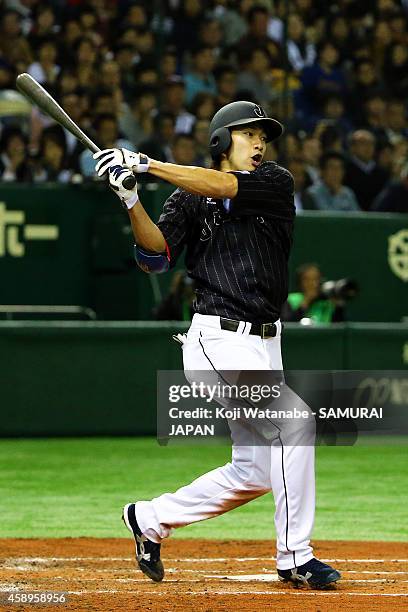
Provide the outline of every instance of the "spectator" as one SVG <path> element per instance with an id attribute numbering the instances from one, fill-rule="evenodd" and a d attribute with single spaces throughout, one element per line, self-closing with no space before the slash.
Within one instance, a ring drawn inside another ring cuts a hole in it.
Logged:
<path id="1" fill-rule="evenodd" d="M 323 104 L 322 113 L 315 125 L 315 129 L 319 127 L 320 130 L 329 126 L 335 128 L 343 137 L 345 142 L 347 135 L 352 129 L 352 125 L 346 114 L 344 101 L 343 98 L 335 94 L 327 96 Z"/>
<path id="2" fill-rule="evenodd" d="M 195 119 L 194 115 L 186 110 L 185 105 L 186 92 L 184 80 L 175 74 L 166 81 L 163 92 L 163 111 L 173 114 L 175 121 L 175 133 L 190 133 L 192 129 Z"/>
<path id="3" fill-rule="evenodd" d="M 319 125 L 316 129 L 314 133 L 319 139 L 321 144 L 321 148 L 324 153 L 328 151 L 337 151 L 341 153 L 343 150 L 343 141 L 341 129 L 331 124 L 323 124 L 325 123 Z"/>
<path id="4" fill-rule="evenodd" d="M 321 21 L 321 15 L 319 12 L 319 3 L 314 0 L 294 0 L 294 11 L 299 14 L 302 19 L 308 28 L 308 29 L 312 29 L 314 37 L 316 34 L 313 30 L 320 18 Z M 283 2 L 282 5 L 282 10 L 285 10 Z"/>
<path id="5" fill-rule="evenodd" d="M 59 37 L 61 48 L 61 56 L 65 58 L 66 63 L 63 67 L 64 71 L 67 67 L 67 63 L 70 67 L 75 65 L 75 51 L 82 36 L 82 31 L 78 21 L 71 17 L 66 19 L 62 26 L 62 30 Z"/>
<path id="6" fill-rule="evenodd" d="M 178 58 L 181 61 L 185 52 L 191 50 L 197 43 L 197 34 L 204 15 L 204 10 L 200 0 L 181 0 L 180 7 L 176 12 L 174 16 L 174 24 L 171 39 L 172 44 L 176 47 Z"/>
<path id="7" fill-rule="evenodd" d="M 322 153 L 322 148 L 320 140 L 313 135 L 305 137 L 302 143 L 302 156 L 305 163 L 305 169 L 311 183 L 315 183 L 319 181 L 320 177 L 319 168 L 319 164 Z"/>
<path id="8" fill-rule="evenodd" d="M 172 47 L 168 47 L 164 52 L 161 58 L 161 66 L 160 64 L 161 72 L 161 76 L 164 82 L 177 74 L 177 56 L 175 51 Z"/>
<path id="9" fill-rule="evenodd" d="M 137 54 L 137 62 L 141 61 L 141 57 L 139 52 L 137 50 L 139 32 L 137 27 L 131 26 L 125 23 L 121 29 L 119 30 L 118 35 L 117 43 L 123 45 L 130 45 L 134 49 Z"/>
<path id="10" fill-rule="evenodd" d="M 242 61 L 249 55 L 253 48 L 266 47 L 271 38 L 268 33 L 269 17 L 270 17 L 268 9 L 265 6 L 258 4 L 249 9 L 247 17 L 248 27 L 248 32 L 239 42 L 236 46 L 236 51 L 239 59 Z"/>
<path id="11" fill-rule="evenodd" d="M 36 55 L 37 55 L 37 61 L 33 62 L 28 68 L 27 72 L 41 84 L 47 83 L 50 85 L 54 85 L 60 71 L 60 66 L 56 64 L 56 62 L 58 51 L 57 44 L 53 38 L 44 38 L 39 44 Z"/>
<path id="12" fill-rule="evenodd" d="M 216 57 L 219 58 L 221 56 L 223 40 L 223 33 L 220 24 L 218 20 L 214 18 L 208 18 L 203 20 L 200 24 L 198 36 L 199 44 L 206 47 L 210 47 L 214 52 Z"/>
<path id="13" fill-rule="evenodd" d="M 37 161 L 35 165 L 34 182 L 57 182 L 66 183 L 70 181 L 73 172 L 68 167 L 67 161 L 65 137 L 61 126 L 53 126 L 45 129 L 41 134 L 40 149 Z"/>
<path id="14" fill-rule="evenodd" d="M 41 42 L 45 39 L 55 39 L 56 36 L 60 29 L 56 22 L 56 17 L 54 9 L 51 5 L 47 4 L 44 5 L 40 4 L 36 6 L 34 22 L 28 37 L 28 41 L 32 49 L 38 49 Z"/>
<path id="15" fill-rule="evenodd" d="M 390 11 L 389 23 L 393 42 L 406 46 L 407 42 L 407 24 L 406 17 L 403 12 L 395 6 L 394 10 Z"/>
<path id="16" fill-rule="evenodd" d="M 100 47 L 103 41 L 103 38 L 100 32 L 102 24 L 99 22 L 98 15 L 95 9 L 89 5 L 85 5 L 79 9 L 78 17 L 79 25 L 81 29 L 82 35 L 92 40 L 94 44 L 98 47 Z"/>
<path id="17" fill-rule="evenodd" d="M 90 105 L 93 115 L 99 115 L 108 113 L 108 114 L 112 113 L 119 118 L 120 116 L 120 109 L 118 109 L 115 98 L 111 89 L 109 88 L 99 87 L 92 90 L 92 93 Z"/>
<path id="18" fill-rule="evenodd" d="M 154 61 L 155 41 L 154 34 L 150 29 L 142 27 L 136 28 L 136 34 L 135 47 L 140 56 L 144 60 L 150 58 Z"/>
<path id="19" fill-rule="evenodd" d="M 268 107 L 273 99 L 274 93 L 271 86 L 272 82 L 271 59 L 269 54 L 265 47 L 253 47 L 248 51 L 248 55 L 243 65 L 243 70 L 239 72 L 237 83 L 238 89 L 249 91 L 256 100 L 263 106 Z"/>
<path id="20" fill-rule="evenodd" d="M 408 161 L 401 170 L 399 179 L 391 182 L 380 193 L 373 202 L 372 209 L 375 212 L 404 213 L 408 213 Z"/>
<path id="21" fill-rule="evenodd" d="M 156 68 L 154 63 L 150 60 L 146 60 L 139 63 L 135 66 L 134 71 L 134 77 L 138 86 L 148 85 L 153 86 L 159 86 L 159 76 Z"/>
<path id="22" fill-rule="evenodd" d="M 145 85 L 140 87 L 134 91 L 127 109 L 119 118 L 120 131 L 138 148 L 140 143 L 149 138 L 153 132 L 153 124 L 154 114 L 157 113 L 157 92 L 155 88 L 149 85 Z"/>
<path id="23" fill-rule="evenodd" d="M 236 100 L 237 90 L 237 75 L 232 66 L 226 65 L 220 65 L 214 72 L 218 94 L 216 98 L 216 104 L 217 108 L 221 108 L 223 106 Z"/>
<path id="24" fill-rule="evenodd" d="M 119 116 L 125 111 L 126 103 L 123 96 L 123 91 L 121 85 L 121 75 L 119 66 L 117 62 L 113 60 L 105 60 L 100 66 L 99 83 L 102 87 L 110 91 L 114 101 L 114 106 L 111 110 Z"/>
<path id="25" fill-rule="evenodd" d="M 354 122 L 361 125 L 364 120 L 364 112 L 362 104 L 371 96 L 375 95 L 384 91 L 374 64 L 371 59 L 364 58 L 356 62 L 354 66 L 354 73 L 355 77 L 353 86 L 349 92 L 347 105 L 351 116 Z"/>
<path id="26" fill-rule="evenodd" d="M 305 263 L 296 270 L 296 282 L 298 291 L 288 295 L 288 299 L 283 308 L 281 318 L 285 321 L 300 321 L 305 318 L 310 319 L 317 323 L 323 323 L 340 322 L 344 320 L 344 305 L 339 299 L 327 297 L 322 291 L 322 278 L 320 269 L 316 264 L 310 263 Z"/>
<path id="27" fill-rule="evenodd" d="M 353 42 L 349 25 L 343 13 L 341 13 L 336 15 L 329 21 L 327 31 L 327 37 L 337 49 L 339 53 L 339 58 L 340 62 L 343 62 L 352 56 Z"/>
<path id="28" fill-rule="evenodd" d="M 59 96 L 72 92 L 77 90 L 79 86 L 79 82 L 77 77 L 73 69 L 69 68 L 64 68 L 59 72 L 58 77 L 56 83 L 56 89 Z"/>
<path id="29" fill-rule="evenodd" d="M 305 207 L 304 201 L 306 188 L 310 185 L 310 181 L 307 176 L 304 160 L 299 156 L 297 157 L 291 157 L 287 163 L 287 168 L 291 173 L 293 175 L 295 187 L 294 201 L 296 210 L 298 212 L 302 211 Z"/>
<path id="30" fill-rule="evenodd" d="M 172 145 L 175 135 L 175 117 L 170 113 L 159 113 L 154 120 L 154 129 L 150 138 L 140 144 L 140 151 L 154 159 L 165 162 L 174 162 L 174 159 L 172 149 Z M 154 177 L 148 174 L 143 176 L 147 180 L 154 180 Z"/>
<path id="31" fill-rule="evenodd" d="M 305 207 L 317 210 L 355 212 L 360 210 L 355 194 L 351 189 L 343 184 L 345 169 L 345 165 L 343 155 L 335 151 L 324 153 L 320 161 L 321 175 L 321 182 L 311 186 L 306 190 Z"/>
<path id="32" fill-rule="evenodd" d="M 75 54 L 76 74 L 80 86 L 85 87 L 96 87 L 98 83 L 99 71 L 99 67 L 97 62 L 98 58 L 98 51 L 96 45 L 90 38 L 82 37 L 77 42 L 75 48 Z"/>
<path id="33" fill-rule="evenodd" d="M 77 125 L 82 126 L 84 115 L 86 110 L 83 98 L 80 90 L 74 90 L 61 95 L 59 99 L 61 105 Z M 62 128 L 65 138 L 65 145 L 66 149 L 65 153 L 68 166 L 77 172 L 79 171 L 78 160 L 79 156 L 83 149 L 83 145 L 66 128 Z"/>
<path id="34" fill-rule="evenodd" d="M 201 46 L 196 48 L 192 54 L 192 67 L 190 71 L 186 72 L 185 76 L 186 90 L 186 100 L 187 104 L 191 103 L 197 93 L 210 93 L 214 95 L 217 94 L 216 83 L 212 72 L 215 66 L 215 55 L 213 49 L 209 47 L 205 47 Z"/>
<path id="35" fill-rule="evenodd" d="M 15 181 L 19 182 L 30 181 L 32 176 L 27 154 L 27 139 L 19 128 L 11 127 L 5 127 L 2 132 L 0 142 L 0 177 L 2 182 L 10 182 Z"/>
<path id="36" fill-rule="evenodd" d="M 194 164 L 194 160 L 196 159 L 197 151 L 195 146 L 195 142 L 193 136 L 189 134 L 176 134 L 173 141 L 172 148 L 172 154 L 175 164 L 190 166 Z"/>
<path id="37" fill-rule="evenodd" d="M 364 121 L 362 122 L 362 126 L 369 131 L 379 140 L 386 140 L 387 136 L 386 129 L 387 125 L 386 106 L 386 102 L 383 95 L 379 94 L 373 94 L 366 100 L 363 106 L 365 114 Z"/>
<path id="38" fill-rule="evenodd" d="M 393 173 L 394 163 L 394 147 L 389 141 L 377 142 L 375 158 L 379 168 L 381 168 L 391 177 Z"/>
<path id="39" fill-rule="evenodd" d="M 123 92 L 124 98 L 128 101 L 131 95 L 132 90 L 134 90 L 137 85 L 137 81 L 135 77 L 134 71 L 137 55 L 134 48 L 132 45 L 124 44 L 118 44 L 115 48 L 114 58 L 120 73 L 120 81 Z"/>
<path id="40" fill-rule="evenodd" d="M 209 128 L 210 122 L 205 119 L 200 119 L 195 122 L 193 130 L 193 136 L 195 141 L 196 157 L 194 161 L 194 165 L 210 168 L 212 164 L 212 160 L 208 150 L 208 140 Z"/>
<path id="41" fill-rule="evenodd" d="M 135 3 L 130 5 L 126 12 L 124 17 L 124 21 L 128 24 L 134 27 L 142 27 L 146 28 L 148 25 L 148 21 L 146 9 L 143 5 L 143 3 Z"/>
<path id="42" fill-rule="evenodd" d="M 235 7 L 232 3 L 230 7 L 228 2 L 223 5 L 221 3 L 212 10 L 210 14 L 218 19 L 222 28 L 223 34 L 223 39 L 225 47 L 230 48 L 237 44 L 247 33 L 248 27 L 247 14 L 255 0 L 238 0 Z"/>
<path id="43" fill-rule="evenodd" d="M 408 98 L 408 50 L 406 44 L 401 43 L 397 43 L 388 48 L 384 64 L 384 73 L 387 86 L 392 96 L 404 98 Z"/>
<path id="44" fill-rule="evenodd" d="M 300 139 L 296 133 L 288 132 L 287 130 L 282 138 L 277 141 L 277 144 L 279 144 L 279 159 L 278 163 L 281 165 L 286 166 L 288 160 L 293 158 L 300 157 L 303 161 L 303 157 L 301 155 L 301 143 Z"/>
<path id="45" fill-rule="evenodd" d="M 316 57 L 316 50 L 314 44 L 307 39 L 304 22 L 298 13 L 293 13 L 289 15 L 288 24 L 288 36 L 287 51 L 288 59 L 293 70 L 300 73 L 305 67 L 313 65 Z"/>
<path id="46" fill-rule="evenodd" d="M 375 151 L 376 141 L 374 136 L 368 130 L 357 130 L 350 135 L 350 158 L 346 166 L 345 184 L 352 189 L 356 196 L 361 210 L 370 210 L 373 200 L 380 192 L 384 187 L 389 178 L 389 176 L 385 170 L 377 165 L 375 159 Z"/>
<path id="47" fill-rule="evenodd" d="M 21 30 L 21 18 L 18 12 L 14 10 L 4 10 L 0 18 L 0 55 L 3 55 L 15 68 L 17 73 L 25 72 L 27 68 L 33 61 L 32 51 L 27 40 L 24 37 Z"/>
<path id="48" fill-rule="evenodd" d="M 297 106 L 299 111 L 306 117 L 314 115 L 320 112 L 328 94 L 332 95 L 336 94 L 341 97 L 345 96 L 347 92 L 346 82 L 345 77 L 341 69 L 337 68 L 339 58 L 339 54 L 335 46 L 330 41 L 326 40 L 319 44 L 317 51 L 317 59 L 315 65 L 304 68 L 301 74 L 301 89 L 297 97 Z"/>
<path id="49" fill-rule="evenodd" d="M 380 74 L 383 72 L 385 59 L 388 49 L 392 42 L 392 36 L 388 21 L 380 17 L 380 18 L 374 25 L 371 47 L 371 56 L 375 67 L 375 71 Z"/>
<path id="50" fill-rule="evenodd" d="M 121 148 L 134 149 L 134 144 L 125 139 L 120 137 L 119 132 L 118 120 L 113 113 L 108 113 L 97 116 L 94 122 L 93 127 L 95 134 L 95 140 L 99 145 L 101 149 L 110 148 Z M 87 149 L 81 153 L 79 160 L 80 171 L 84 177 L 90 178 L 95 176 L 95 163 L 92 157 L 92 152 Z"/>
<path id="51" fill-rule="evenodd" d="M 387 119 L 386 135 L 388 140 L 393 143 L 398 141 L 403 138 L 408 138 L 408 129 L 407 112 L 404 101 L 403 99 L 398 99 L 394 98 L 389 100 L 387 103 L 386 115 Z"/>
<path id="52" fill-rule="evenodd" d="M 190 109 L 193 115 L 198 119 L 206 119 L 211 120 L 211 119 L 215 112 L 215 96 L 205 93 L 200 93 L 195 96 L 192 102 Z"/>
<path id="53" fill-rule="evenodd" d="M 13 89 L 15 85 L 15 75 L 13 67 L 7 61 L 0 57 L 0 92 L 9 89 Z"/>

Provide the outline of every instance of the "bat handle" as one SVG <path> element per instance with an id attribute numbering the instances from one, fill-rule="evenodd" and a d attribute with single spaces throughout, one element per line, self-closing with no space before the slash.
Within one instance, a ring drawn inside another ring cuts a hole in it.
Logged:
<path id="1" fill-rule="evenodd" d="M 128 190 L 132 190 L 136 184 L 136 177 L 133 175 L 125 178 L 122 183 L 123 187 Z"/>

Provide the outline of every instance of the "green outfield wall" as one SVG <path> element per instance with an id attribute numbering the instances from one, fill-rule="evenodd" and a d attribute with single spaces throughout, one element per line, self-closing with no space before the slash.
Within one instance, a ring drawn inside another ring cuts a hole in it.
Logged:
<path id="1" fill-rule="evenodd" d="M 140 271 L 133 261 L 131 233 L 126 213 L 120 207 L 116 197 L 102 184 L 88 184 L 68 186 L 50 184 L 41 186 L 4 185 L 0 185 L 0 264 L 2 283 L 0 304 L 50 304 L 87 306 L 95 310 L 99 319 L 118 319 L 141 320 L 150 318 L 155 294 L 165 294 L 171 279 L 170 274 L 152 278 Z M 295 288 L 295 269 L 301 263 L 312 261 L 319 264 L 326 279 L 353 277 L 361 286 L 360 295 L 348 306 L 348 318 L 353 321 L 401 321 L 408 313 L 408 215 L 367 214 L 335 214 L 308 212 L 297 217 L 294 246 L 290 263 L 291 290 Z M 152 217 L 157 220 L 164 200 L 173 189 L 168 186 L 152 184 L 140 187 L 141 198 Z"/>
<path id="2" fill-rule="evenodd" d="M 156 371 L 182 368 L 181 349 L 171 338 L 172 334 L 187 329 L 184 323 L 127 322 L 0 322 L 1 393 L 0 398 L 0 436 L 97 435 L 146 435 L 155 433 L 156 413 Z M 341 324 L 324 327 L 304 327 L 297 324 L 287 324 L 284 331 L 283 344 L 284 364 L 287 369 L 371 369 L 408 369 L 408 324 Z"/>

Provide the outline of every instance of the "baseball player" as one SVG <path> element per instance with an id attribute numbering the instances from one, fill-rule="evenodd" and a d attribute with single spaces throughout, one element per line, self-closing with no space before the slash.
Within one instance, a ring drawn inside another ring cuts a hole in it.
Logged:
<path id="1" fill-rule="evenodd" d="M 95 154 L 97 173 L 101 176 L 108 171 L 110 185 L 128 211 L 135 239 L 135 258 L 143 271 L 159 273 L 168 270 L 186 246 L 186 268 L 196 287 L 195 313 L 183 347 L 184 371 L 212 370 L 216 371 L 282 370 L 280 310 L 287 296 L 288 273 L 287 264 L 291 246 L 295 212 L 293 178 L 288 171 L 274 162 L 263 162 L 267 144 L 282 134 L 284 127 L 253 102 L 239 101 L 225 105 L 215 114 L 210 125 L 210 150 L 213 161 L 212 170 L 160 162 L 124 149 L 107 149 Z M 176 528 L 219 515 L 272 490 L 276 504 L 275 523 L 277 535 L 277 569 L 280 580 L 324 589 L 341 578 L 338 571 L 314 558 L 310 542 L 315 506 L 314 445 L 305 443 L 302 431 L 287 444 L 280 433 L 271 445 L 240 445 L 233 442 L 238 425 L 230 423 L 233 443 L 232 461 L 204 475 L 173 493 L 166 493 L 152 500 L 126 504 L 123 513 L 124 522 L 134 537 L 139 568 L 154 581 L 161 581 L 165 575 L 160 555 L 161 542 Z M 148 172 L 175 185 L 178 189 L 167 199 L 157 225 L 151 220 L 140 202 L 136 186 L 131 190 L 125 189 L 121 182 L 132 173 Z"/>

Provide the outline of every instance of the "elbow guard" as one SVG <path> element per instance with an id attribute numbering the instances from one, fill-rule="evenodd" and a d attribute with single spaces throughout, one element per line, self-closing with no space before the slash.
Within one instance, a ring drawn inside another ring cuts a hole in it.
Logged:
<path id="1" fill-rule="evenodd" d="M 149 273 L 161 273 L 165 272 L 169 269 L 170 265 L 170 259 L 167 253 L 159 253 L 149 252 L 144 250 L 135 244 L 134 247 L 134 253 L 135 259 L 138 265 L 144 272 Z"/>

